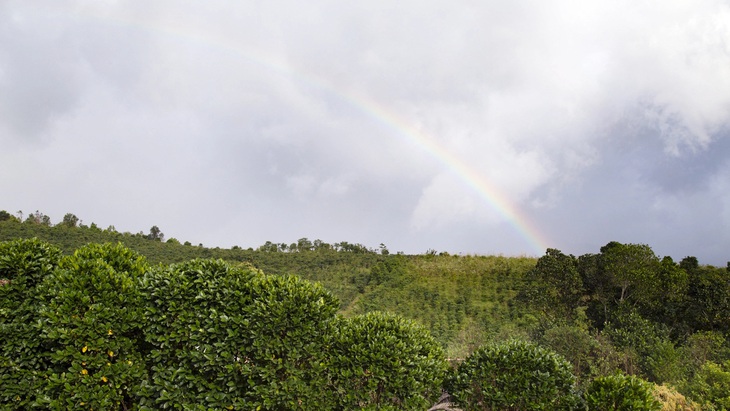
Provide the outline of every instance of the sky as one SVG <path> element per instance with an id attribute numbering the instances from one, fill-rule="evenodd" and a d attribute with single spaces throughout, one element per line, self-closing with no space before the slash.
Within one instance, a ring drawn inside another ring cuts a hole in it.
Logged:
<path id="1" fill-rule="evenodd" d="M 696 256 L 701 263 L 724 266 L 730 258 L 730 0 L 514 0 L 385 1 L 197 0 L 1 0 L 0 5 L 0 208 L 14 214 L 41 211 L 57 223 L 69 212 L 88 224 L 136 233 L 157 225 L 167 237 L 211 247 L 258 247 L 266 242 L 291 243 L 303 237 L 333 243 L 344 241 L 416 254 L 432 250 L 457 254 L 540 256 L 550 247 L 575 255 L 595 253 L 608 242 L 648 244 L 658 256 Z"/>

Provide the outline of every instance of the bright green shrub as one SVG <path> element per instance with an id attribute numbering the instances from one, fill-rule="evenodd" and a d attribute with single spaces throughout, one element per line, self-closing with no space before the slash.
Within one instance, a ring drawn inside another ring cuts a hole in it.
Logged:
<path id="1" fill-rule="evenodd" d="M 152 349 L 150 360 L 153 375 L 146 389 L 142 408 L 269 410 L 327 409 L 325 362 L 331 322 L 339 305 L 337 300 L 320 286 L 294 277 L 267 276 L 249 267 L 233 267 L 219 260 L 195 260 L 148 273 L 140 283 L 147 299 L 146 318 L 146 336 Z"/>
<path id="2" fill-rule="evenodd" d="M 584 397 L 586 403 L 589 411 L 660 411 L 663 405 L 652 396 L 653 384 L 634 376 L 621 374 L 614 374 L 614 375 L 598 377 L 591 382 L 587 388 Z"/>
<path id="3" fill-rule="evenodd" d="M 707 361 L 686 385 L 686 394 L 694 400 L 702 404 L 707 410 L 720 411 L 730 410 L 730 361 L 720 364 L 711 361 Z"/>
<path id="4" fill-rule="evenodd" d="M 404 410 L 425 409 L 434 403 L 441 393 L 441 386 L 448 367 L 442 348 L 424 328 L 413 322 L 394 315 L 374 312 L 363 315 L 339 320 L 333 342 L 329 369 L 333 386 L 332 391 L 336 396 L 339 410 L 369 409 L 393 409 Z"/>
<path id="5" fill-rule="evenodd" d="M 53 369 L 44 397 L 40 401 L 41 405 L 54 409 L 94 409 L 99 410 L 134 409 L 141 386 L 147 375 L 143 355 L 138 346 L 143 340 L 141 326 L 143 321 L 142 300 L 136 282 L 148 268 L 145 258 L 119 244 L 92 244 L 79 249 L 71 256 L 62 259 L 58 268 L 40 285 L 46 301 L 42 309 L 44 339 L 52 348 L 51 360 Z"/>
<path id="6" fill-rule="evenodd" d="M 0 408 L 24 410 L 29 409 L 45 380 L 50 363 L 49 350 L 40 339 L 37 285 L 55 269 L 61 254 L 59 249 L 37 239 L 0 242 Z"/>
<path id="7" fill-rule="evenodd" d="M 506 343 L 490 344 L 480 348 L 473 353 L 459 365 L 455 373 L 447 382 L 446 389 L 458 405 L 468 410 L 487 410 L 491 411 L 504 410 L 566 410 L 573 409 L 580 399 L 574 391 L 575 378 L 571 372 L 571 365 L 562 357 L 550 350 L 525 341 L 511 341 Z"/>

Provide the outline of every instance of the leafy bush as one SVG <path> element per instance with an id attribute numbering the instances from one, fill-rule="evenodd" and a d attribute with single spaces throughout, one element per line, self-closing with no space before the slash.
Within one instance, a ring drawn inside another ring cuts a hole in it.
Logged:
<path id="1" fill-rule="evenodd" d="M 586 390 L 584 397 L 586 403 L 589 411 L 608 411 L 612 410 L 617 411 L 657 411 L 661 410 L 662 406 L 652 395 L 653 384 L 634 376 L 621 374 L 599 377 L 593 380 Z"/>
<path id="2" fill-rule="evenodd" d="M 143 257 L 119 244 L 92 244 L 79 249 L 72 255 L 61 260 L 59 266 L 40 287 L 46 301 L 41 310 L 43 321 L 43 338 L 51 347 L 52 373 L 49 377 L 46 393 L 39 401 L 41 405 L 54 409 L 132 409 L 137 402 L 141 384 L 147 374 L 143 354 L 138 348 L 142 339 L 142 300 L 136 282 L 149 267 Z"/>
<path id="3" fill-rule="evenodd" d="M 613 319 L 606 326 L 604 332 L 618 348 L 635 352 L 638 357 L 639 366 L 642 376 L 653 382 L 659 383 L 677 381 L 683 374 L 681 353 L 670 339 L 668 328 L 661 324 L 655 323 L 643 317 L 634 310 L 617 310 Z"/>
<path id="4" fill-rule="evenodd" d="M 48 349 L 39 338 L 41 327 L 39 323 L 37 285 L 56 268 L 61 254 L 59 249 L 37 239 L 7 241 L 0 243 L 0 342 L 0 406 L 4 409 L 29 409 L 45 381 L 45 377 L 50 363 Z"/>
<path id="5" fill-rule="evenodd" d="M 716 411 L 730 410 L 730 361 L 720 364 L 708 360 L 695 375 L 693 379 L 687 383 L 686 392 L 692 399 L 700 403 L 709 410 Z"/>
<path id="6" fill-rule="evenodd" d="M 480 348 L 461 363 L 455 373 L 447 383 L 447 389 L 457 404 L 469 410 L 571 410 L 580 400 L 574 390 L 575 378 L 571 372 L 571 365 L 562 357 L 552 351 L 524 341 L 511 341 L 506 343 L 492 344 Z"/>
<path id="7" fill-rule="evenodd" d="M 146 335 L 151 348 L 152 377 L 145 391 L 144 408 L 274 410 L 286 410 L 327 408 L 325 392 L 325 360 L 331 322 L 338 307 L 338 301 L 320 286 L 294 277 L 267 276 L 249 267 L 233 267 L 219 260 L 194 260 L 189 262 L 149 272 L 141 282 L 148 299 L 146 313 Z"/>
<path id="8" fill-rule="evenodd" d="M 441 386 L 448 367 L 442 348 L 424 328 L 413 322 L 391 314 L 372 312 L 367 314 L 337 321 L 329 370 L 339 409 L 398 409 L 402 410 L 425 409 L 434 403 L 441 393 Z"/>

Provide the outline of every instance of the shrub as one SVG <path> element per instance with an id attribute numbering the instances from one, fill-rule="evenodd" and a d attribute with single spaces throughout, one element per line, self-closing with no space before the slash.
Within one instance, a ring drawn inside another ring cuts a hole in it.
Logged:
<path id="1" fill-rule="evenodd" d="M 711 361 L 707 361 L 694 376 L 694 378 L 686 384 L 686 394 L 710 410 L 730 410 L 730 361 L 720 364 Z"/>
<path id="2" fill-rule="evenodd" d="M 41 309 L 43 321 L 43 338 L 51 347 L 52 370 L 45 393 L 39 404 L 52 409 L 134 409 L 142 382 L 147 376 L 143 355 L 138 348 L 142 340 L 141 327 L 142 323 L 141 298 L 136 281 L 149 268 L 143 257 L 119 244 L 91 244 L 77 250 L 73 255 L 62 259 L 58 267 L 40 286 L 46 301 Z"/>
<path id="3" fill-rule="evenodd" d="M 59 249 L 37 239 L 0 242 L 0 342 L 0 406 L 4 409 L 29 409 L 45 381 L 45 377 L 50 363 L 49 350 L 39 338 L 41 328 L 39 324 L 37 285 L 56 268 L 61 255 Z"/>
<path id="4" fill-rule="evenodd" d="M 272 410 L 327 409 L 326 384 L 324 367 L 331 322 L 339 305 L 337 300 L 320 286 L 294 277 L 267 276 L 247 266 L 233 267 L 219 260 L 195 260 L 148 273 L 141 282 L 147 298 L 146 319 L 146 335 L 151 348 L 152 377 L 144 393 L 143 408 Z"/>
<path id="5" fill-rule="evenodd" d="M 615 315 L 613 321 L 608 323 L 603 332 L 617 347 L 625 351 L 636 352 L 642 376 L 653 382 L 658 383 L 676 381 L 683 375 L 681 353 L 670 340 L 668 328 L 661 324 L 655 323 L 643 317 L 634 310 L 619 310 Z"/>
<path id="6" fill-rule="evenodd" d="M 661 411 L 701 411 L 700 405 L 692 401 L 685 398 L 685 396 L 678 392 L 672 387 L 664 385 L 655 385 L 652 393 L 655 399 L 661 403 Z"/>
<path id="7" fill-rule="evenodd" d="M 652 395 L 653 384 L 634 376 L 621 374 L 614 374 L 614 375 L 598 377 L 592 381 L 587 388 L 584 397 L 589 411 L 608 411 L 612 410 L 619 411 L 660 411 L 662 406 Z"/>
<path id="8" fill-rule="evenodd" d="M 394 315 L 376 312 L 337 321 L 329 369 L 333 386 L 331 391 L 336 395 L 337 409 L 351 410 L 356 409 L 397 409 L 402 410 L 425 409 L 434 403 L 441 393 L 441 386 L 448 367 L 442 348 L 424 328 L 411 321 Z"/>
<path id="9" fill-rule="evenodd" d="M 447 389 L 457 404 L 469 410 L 571 410 L 580 400 L 574 390 L 575 378 L 571 372 L 571 365 L 562 357 L 552 351 L 524 341 L 510 341 L 505 343 L 487 345 L 477 350 L 461 363 L 446 385 Z"/>

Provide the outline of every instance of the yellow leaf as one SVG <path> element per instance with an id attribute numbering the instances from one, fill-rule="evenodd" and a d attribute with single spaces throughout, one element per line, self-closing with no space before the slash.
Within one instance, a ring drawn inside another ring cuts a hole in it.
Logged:
<path id="1" fill-rule="evenodd" d="M 113 333 L 111 329 L 110 330 L 109 328 L 108 333 L 109 336 L 113 335 Z"/>
<path id="2" fill-rule="evenodd" d="M 101 377 L 103 378 L 101 378 L 104 383 L 105 383 L 109 380 L 104 376 Z"/>
<path id="3" fill-rule="evenodd" d="M 81 373 L 84 375 L 87 375 L 88 373 L 89 372 L 85 369 L 82 369 Z"/>
<path id="4" fill-rule="evenodd" d="M 86 353 L 88 349 L 89 348 L 85 345 L 82 349 L 82 353 Z"/>
<path id="5" fill-rule="evenodd" d="M 108 354 L 111 358 L 112 357 L 114 356 L 114 352 L 110 350 L 109 352 L 108 350 Z"/>

